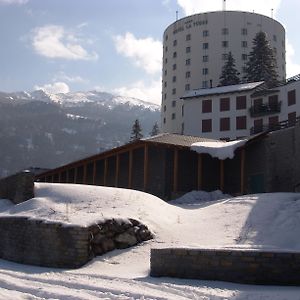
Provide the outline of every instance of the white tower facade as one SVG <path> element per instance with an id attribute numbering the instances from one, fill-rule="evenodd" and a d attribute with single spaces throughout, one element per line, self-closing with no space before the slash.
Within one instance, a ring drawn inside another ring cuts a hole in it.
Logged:
<path id="1" fill-rule="evenodd" d="M 245 66 L 248 60 L 248 56 L 252 49 L 252 40 L 259 31 L 265 32 L 269 41 L 271 46 L 274 50 L 277 66 L 278 79 L 283 81 L 286 77 L 285 40 L 285 29 L 279 22 L 269 17 L 254 13 L 235 11 L 216 11 L 189 16 L 181 19 L 168 26 L 163 35 L 162 103 L 161 122 L 163 132 L 178 133 L 184 133 L 184 124 L 183 120 L 184 110 L 182 97 L 189 91 L 194 89 L 215 87 L 218 86 L 222 68 L 229 52 L 231 52 L 236 62 L 236 67 L 240 73 L 241 80 L 245 73 Z"/>

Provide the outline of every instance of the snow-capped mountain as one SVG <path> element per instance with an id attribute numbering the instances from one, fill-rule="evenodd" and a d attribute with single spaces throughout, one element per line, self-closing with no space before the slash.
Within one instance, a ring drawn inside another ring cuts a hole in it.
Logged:
<path id="1" fill-rule="evenodd" d="M 40 90 L 31 92 L 22 92 L 8 93 L 0 92 L 0 153 L 1 157 L 0 166 L 0 177 L 4 176 L 31 166 L 46 168 L 52 168 L 105 150 L 125 143 L 129 140 L 132 126 L 135 119 L 139 119 L 144 136 L 148 136 L 154 124 L 160 120 L 160 106 L 134 98 L 118 96 L 103 92 L 92 91 L 61 94 L 50 94 Z"/>

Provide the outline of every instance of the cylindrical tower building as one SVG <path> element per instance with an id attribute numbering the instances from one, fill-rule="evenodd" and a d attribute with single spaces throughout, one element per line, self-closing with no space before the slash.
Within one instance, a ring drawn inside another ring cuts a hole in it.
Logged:
<path id="1" fill-rule="evenodd" d="M 184 128 L 183 117 L 184 112 L 183 105 L 181 98 L 188 90 L 213 87 L 218 86 L 222 68 L 229 52 L 231 52 L 236 62 L 236 67 L 240 73 L 241 79 L 243 76 L 248 56 L 252 49 L 252 40 L 259 31 L 264 31 L 266 34 L 271 46 L 274 50 L 277 66 L 278 80 L 284 80 L 286 76 L 285 59 L 285 29 L 279 22 L 269 17 L 254 13 L 235 11 L 218 11 L 214 12 L 202 13 L 186 17 L 179 20 L 168 26 L 164 33 L 163 40 L 162 101 L 161 123 L 163 132 L 178 133 L 182 133 Z"/>

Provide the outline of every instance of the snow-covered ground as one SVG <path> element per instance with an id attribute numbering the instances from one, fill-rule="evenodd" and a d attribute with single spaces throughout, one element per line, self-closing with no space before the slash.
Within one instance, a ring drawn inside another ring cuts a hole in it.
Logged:
<path id="1" fill-rule="evenodd" d="M 152 247 L 180 246 L 199 247 L 253 247 L 300 250 L 300 194 L 286 193 L 251 195 L 241 197 L 213 200 L 202 192 L 202 201 L 198 194 L 194 193 L 196 201 L 191 201 L 191 194 L 186 204 L 181 200 L 181 204 L 169 204 L 151 195 L 130 190 L 93 186 L 37 183 L 36 188 L 36 198 L 18 205 L 13 205 L 7 200 L 0 200 L 0 215 L 22 215 L 79 224 L 88 224 L 94 221 L 112 217 L 125 218 L 137 218 L 150 227 L 156 235 L 155 239 L 129 249 L 117 250 L 95 259 L 80 269 L 72 270 L 51 269 L 17 264 L 0 259 L 0 299 L 162 299 L 188 299 L 223 300 L 227 299 L 252 300 L 276 300 L 283 299 L 300 300 L 300 287 L 257 286 L 218 282 L 194 280 L 183 280 L 171 278 L 150 278 L 149 273 L 149 254 Z"/>

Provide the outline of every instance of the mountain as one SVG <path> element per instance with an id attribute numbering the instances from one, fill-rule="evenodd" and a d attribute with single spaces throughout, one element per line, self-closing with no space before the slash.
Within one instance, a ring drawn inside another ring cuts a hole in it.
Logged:
<path id="1" fill-rule="evenodd" d="M 50 94 L 40 90 L 30 92 L 0 93 L 0 177 L 5 176 L 29 167 L 54 168 L 72 161 L 116 147 L 128 142 L 134 120 L 139 119 L 145 137 L 149 134 L 155 122 L 159 123 L 160 115 L 160 106 L 134 98 L 118 96 L 108 93 L 95 91 L 60 94 Z"/>

